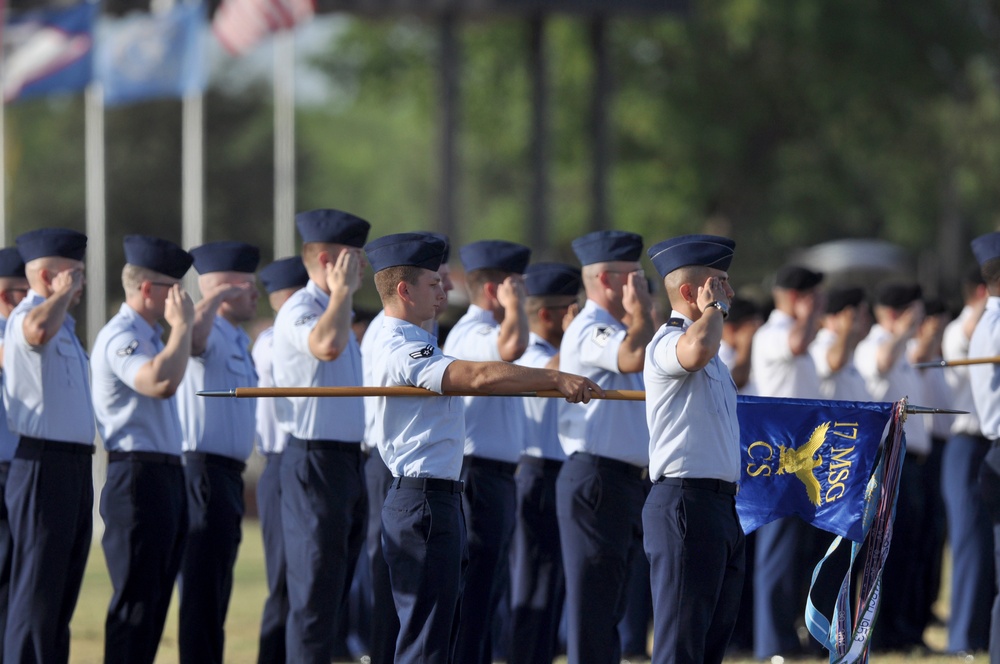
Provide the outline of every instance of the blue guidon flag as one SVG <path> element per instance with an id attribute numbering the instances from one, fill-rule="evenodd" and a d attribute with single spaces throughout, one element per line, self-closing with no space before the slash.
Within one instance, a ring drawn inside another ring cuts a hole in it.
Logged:
<path id="1" fill-rule="evenodd" d="M 893 403 L 781 399 L 740 396 L 737 410 L 741 434 L 741 478 L 736 508 L 744 530 L 748 533 L 769 522 L 787 516 L 796 516 L 817 527 L 857 542 L 864 538 L 863 518 L 867 486 L 893 411 Z"/>

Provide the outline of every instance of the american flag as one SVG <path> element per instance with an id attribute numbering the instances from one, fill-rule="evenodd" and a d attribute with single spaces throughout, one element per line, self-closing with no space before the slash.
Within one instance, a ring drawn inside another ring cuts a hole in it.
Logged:
<path id="1" fill-rule="evenodd" d="M 242 55 L 246 53 L 268 34 L 293 28 L 298 24 L 311 18 L 315 11 L 314 0 L 224 0 L 214 16 L 212 28 L 215 34 L 227 51 L 234 55 Z"/>

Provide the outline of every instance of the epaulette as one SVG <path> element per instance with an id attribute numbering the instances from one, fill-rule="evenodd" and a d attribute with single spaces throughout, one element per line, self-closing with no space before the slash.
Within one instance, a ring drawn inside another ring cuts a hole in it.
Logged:
<path id="1" fill-rule="evenodd" d="M 671 318 L 667 321 L 665 325 L 669 327 L 677 327 L 684 328 L 684 318 L 676 318 Z"/>

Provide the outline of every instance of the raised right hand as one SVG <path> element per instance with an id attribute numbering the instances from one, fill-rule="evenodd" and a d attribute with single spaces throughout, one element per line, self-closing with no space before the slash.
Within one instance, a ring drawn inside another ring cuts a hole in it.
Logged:
<path id="1" fill-rule="evenodd" d="M 82 290 L 84 282 L 84 272 L 83 268 L 77 267 L 58 272 L 52 279 L 52 287 L 55 294 L 59 295 L 74 294 Z"/>
<path id="2" fill-rule="evenodd" d="M 644 276 L 638 270 L 628 274 L 622 293 L 622 305 L 626 313 L 634 318 L 651 315 L 652 307 L 652 298 L 649 292 L 649 286 Z"/>
<path id="3" fill-rule="evenodd" d="M 499 303 L 505 311 L 514 309 L 521 305 L 524 301 L 526 294 L 523 277 L 519 275 L 509 275 L 503 282 L 498 285 L 497 292 L 497 299 Z"/>
<path id="4" fill-rule="evenodd" d="M 360 288 L 362 275 L 362 266 L 360 260 L 355 251 L 343 248 L 335 261 L 326 263 L 326 285 L 331 292 L 345 288 L 351 296 Z"/>
<path id="5" fill-rule="evenodd" d="M 180 284 L 175 284 L 169 290 L 165 302 L 164 319 L 172 328 L 185 324 L 190 326 L 193 322 L 195 315 L 195 307 L 193 301 L 188 293 L 184 290 Z"/>

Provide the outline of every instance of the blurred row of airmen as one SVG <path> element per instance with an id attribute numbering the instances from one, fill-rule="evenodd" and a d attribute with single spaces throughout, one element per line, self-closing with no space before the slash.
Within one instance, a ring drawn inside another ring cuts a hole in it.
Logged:
<path id="1" fill-rule="evenodd" d="M 750 304 L 736 299 L 727 279 L 735 243 L 716 236 L 681 236 L 648 249 L 671 304 L 671 317 L 657 329 L 647 280 L 641 269 L 642 237 L 623 231 L 594 232 L 572 242 L 581 266 L 531 262 L 528 246 L 484 240 L 460 248 L 471 305 L 439 348 L 436 323 L 450 289 L 448 239 L 432 233 L 399 233 L 368 242 L 369 223 L 341 210 L 316 210 L 296 216 L 303 255 L 277 261 L 259 272 L 277 318 L 253 345 L 240 326 L 256 316 L 258 249 L 243 242 L 215 242 L 186 251 L 168 241 L 145 236 L 126 237 L 122 309 L 99 334 L 88 361 L 69 312 L 82 296 L 86 236 L 64 229 L 31 230 L 0 254 L 0 314 L 4 314 L 3 377 L 9 431 L 0 447 L 9 538 L 0 538 L 0 596 L 8 598 L 3 648 L 6 661 L 68 661 L 69 630 L 92 534 L 91 456 L 98 433 L 110 458 L 102 494 L 103 546 L 114 591 L 106 621 L 105 662 L 153 662 L 175 580 L 180 590 L 179 647 L 182 662 L 222 662 L 226 614 L 244 510 L 242 472 L 256 438 L 268 463 L 257 487 L 269 586 L 260 635 L 260 662 L 330 662 L 338 653 L 339 626 L 358 559 L 371 577 L 372 626 L 368 641 L 372 662 L 490 662 L 498 607 L 509 605 L 506 655 L 510 662 L 552 662 L 562 616 L 570 662 L 617 662 L 623 652 L 618 627 L 633 604 L 653 604 L 653 661 L 721 662 L 729 642 L 762 658 L 808 650 L 797 631 L 807 578 L 823 537 L 796 520 L 774 522 L 746 540 L 734 513 L 740 462 L 735 390 L 766 396 L 892 401 L 909 395 L 911 403 L 976 411 L 966 370 L 917 371 L 915 361 L 968 357 L 970 336 L 988 305 L 982 277 L 968 281 L 963 313 L 950 324 L 911 284 L 893 283 L 879 289 L 871 325 L 861 289 L 821 289 L 822 275 L 797 265 L 779 271 L 766 323 Z M 993 526 L 976 478 L 990 445 L 975 415 L 907 420 L 908 447 L 877 637 L 887 649 L 918 646 L 937 592 L 945 531 L 954 554 L 949 649 L 970 652 L 988 647 L 993 596 Z M 566 398 L 426 397 L 205 399 L 196 392 L 252 386 L 420 386 L 431 390 L 516 393 L 554 388 Z M 369 261 L 384 308 L 360 343 L 352 330 L 353 298 L 363 279 Z M 1000 294 L 1000 269 L 992 284 L 985 265 L 1000 256 L 1000 241 L 975 244 L 992 295 Z M 645 390 L 647 403 L 604 400 L 604 390 Z M 193 263 L 202 297 L 196 306 L 179 282 Z M 978 391 L 996 396 L 997 388 L 985 380 Z M 645 639 L 648 617 L 632 630 Z M 653 591 L 635 601 L 629 587 Z"/>

